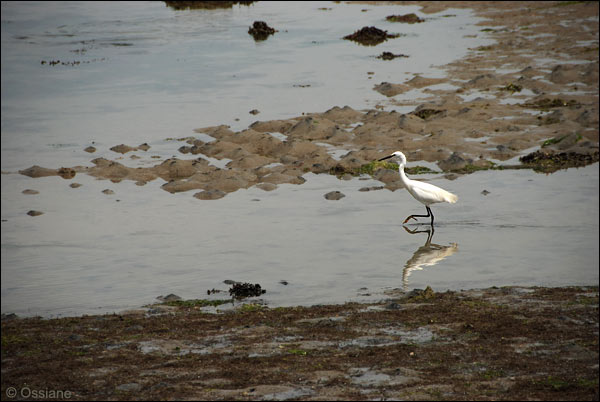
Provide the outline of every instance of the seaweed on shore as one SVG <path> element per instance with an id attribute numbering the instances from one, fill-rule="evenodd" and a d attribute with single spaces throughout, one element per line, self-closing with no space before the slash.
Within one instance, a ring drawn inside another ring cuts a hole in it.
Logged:
<path id="1" fill-rule="evenodd" d="M 399 34 L 389 34 L 385 31 L 377 28 L 373 26 L 369 27 L 366 26 L 351 34 L 343 37 L 343 39 L 348 40 L 354 41 L 365 46 L 374 46 L 379 44 L 391 38 L 396 38 L 400 36 Z"/>

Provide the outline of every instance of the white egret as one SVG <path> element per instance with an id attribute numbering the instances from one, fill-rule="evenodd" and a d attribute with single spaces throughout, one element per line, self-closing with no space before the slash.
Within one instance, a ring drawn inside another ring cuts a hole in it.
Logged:
<path id="1" fill-rule="evenodd" d="M 455 203 L 459 197 L 443 189 L 431 184 L 419 181 L 409 179 L 405 174 L 404 169 L 407 162 L 405 155 L 401 151 L 397 151 L 388 156 L 378 160 L 381 161 L 391 158 L 397 161 L 399 168 L 400 180 L 410 194 L 417 200 L 426 206 L 427 215 L 411 215 L 406 218 L 403 223 L 405 223 L 412 219 L 416 220 L 416 217 L 431 217 L 431 226 L 434 222 L 434 216 L 429 206 L 432 204 L 442 202 Z"/>

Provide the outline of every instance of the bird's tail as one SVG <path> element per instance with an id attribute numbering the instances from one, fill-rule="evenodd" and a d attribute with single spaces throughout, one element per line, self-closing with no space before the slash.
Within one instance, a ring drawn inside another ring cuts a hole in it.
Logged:
<path id="1" fill-rule="evenodd" d="M 449 192 L 446 191 L 444 195 L 445 201 L 449 203 L 456 203 L 458 199 L 458 196 Z"/>

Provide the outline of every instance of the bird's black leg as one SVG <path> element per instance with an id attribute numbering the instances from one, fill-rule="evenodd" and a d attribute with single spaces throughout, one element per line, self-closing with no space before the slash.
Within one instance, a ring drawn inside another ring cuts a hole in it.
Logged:
<path id="1" fill-rule="evenodd" d="M 431 216 L 431 226 L 433 227 L 434 220 L 434 216 L 431 210 L 427 205 L 426 208 L 428 212 Z"/>
<path id="2" fill-rule="evenodd" d="M 407 220 L 414 219 L 416 220 L 416 217 L 431 217 L 431 225 L 433 225 L 433 219 L 434 221 L 433 215 L 429 207 L 427 206 L 426 205 L 427 215 L 412 215 L 406 218 L 404 222 L 402 223 L 405 223 L 409 221 Z"/>

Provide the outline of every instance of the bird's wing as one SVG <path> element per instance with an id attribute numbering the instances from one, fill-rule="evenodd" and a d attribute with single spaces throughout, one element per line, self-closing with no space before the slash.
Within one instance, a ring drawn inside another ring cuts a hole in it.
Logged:
<path id="1" fill-rule="evenodd" d="M 455 203 L 459 197 L 447 191 L 429 183 L 413 180 L 413 187 L 412 189 L 416 198 L 421 201 L 427 204 L 431 203 L 444 202 Z"/>

